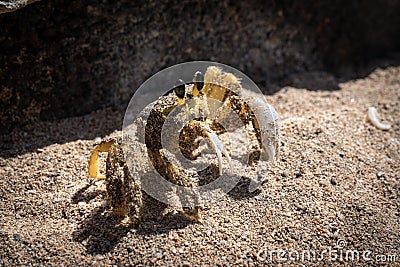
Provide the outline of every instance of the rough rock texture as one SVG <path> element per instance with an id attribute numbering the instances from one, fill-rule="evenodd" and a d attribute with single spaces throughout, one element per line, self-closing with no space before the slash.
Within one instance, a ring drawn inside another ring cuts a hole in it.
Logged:
<path id="1" fill-rule="evenodd" d="M 80 115 L 109 106 L 124 106 L 141 83 L 156 72 L 173 64 L 190 60 L 214 60 L 230 65 L 243 71 L 256 81 L 266 93 L 275 92 L 285 85 L 298 85 L 313 89 L 337 89 L 340 79 L 363 75 L 372 68 L 363 68 L 361 73 L 357 67 L 377 56 L 385 56 L 399 49 L 400 0 L 371 1 L 252 1 L 106 1 L 84 1 L 46 0 L 0 16 L 0 116 L 1 132 L 10 131 L 14 126 L 44 120 Z M 310 78 L 300 80 L 305 71 Z M 392 57 L 391 62 L 398 62 Z"/>

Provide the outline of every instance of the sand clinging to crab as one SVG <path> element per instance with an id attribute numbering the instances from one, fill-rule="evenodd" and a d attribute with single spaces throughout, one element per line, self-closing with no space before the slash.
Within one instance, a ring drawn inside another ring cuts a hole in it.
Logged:
<path id="1" fill-rule="evenodd" d="M 119 215 L 127 215 L 133 220 L 140 220 L 143 206 L 143 196 L 148 195 L 183 212 L 188 217 L 197 221 L 201 220 L 200 213 L 205 201 L 201 186 L 203 179 L 199 171 L 194 171 L 182 164 L 182 160 L 196 160 L 201 154 L 201 144 L 205 141 L 214 152 L 214 157 L 208 164 L 216 179 L 225 175 L 225 183 L 230 183 L 229 191 L 238 182 L 229 176 L 229 170 L 233 168 L 232 150 L 223 137 L 229 132 L 241 127 L 247 132 L 247 137 L 253 137 L 253 142 L 247 147 L 249 156 L 245 164 L 255 166 L 260 159 L 273 163 L 279 154 L 280 142 L 280 124 L 278 115 L 274 108 L 266 102 L 262 96 L 250 97 L 246 95 L 239 78 L 231 73 L 223 71 L 220 67 L 209 66 L 203 76 L 201 72 L 194 73 L 193 81 L 185 83 L 180 80 L 173 89 L 145 108 L 137 119 L 137 124 L 132 127 L 132 131 L 123 138 L 103 141 L 93 150 L 89 163 L 89 175 L 94 178 L 105 179 L 109 206 Z M 100 175 L 98 165 L 98 152 L 108 152 L 106 175 Z M 162 180 L 152 180 L 155 176 L 162 176 Z"/>

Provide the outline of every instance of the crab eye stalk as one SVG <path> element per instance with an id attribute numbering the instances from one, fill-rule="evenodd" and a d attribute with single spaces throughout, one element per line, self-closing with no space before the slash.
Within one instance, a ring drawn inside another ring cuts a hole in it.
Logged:
<path id="1" fill-rule="evenodd" d="M 202 72 L 198 71 L 194 74 L 194 80 L 193 78 L 194 85 L 199 92 L 203 89 L 204 85 L 204 74 L 203 76 Z"/>
<path id="2" fill-rule="evenodd" d="M 181 79 L 179 79 L 175 84 L 173 89 L 175 93 L 179 99 L 183 99 L 185 96 L 185 82 Z"/>

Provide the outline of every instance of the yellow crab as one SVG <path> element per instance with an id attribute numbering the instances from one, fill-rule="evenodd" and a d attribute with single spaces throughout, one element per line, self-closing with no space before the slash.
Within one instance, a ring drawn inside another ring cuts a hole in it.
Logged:
<path id="1" fill-rule="evenodd" d="M 91 155 L 89 163 L 89 177 L 106 180 L 108 202 L 115 212 L 121 215 L 128 215 L 133 220 L 140 220 L 145 192 L 143 192 L 140 180 L 134 178 L 148 171 L 147 165 L 137 163 L 140 162 L 150 164 L 168 181 L 177 185 L 192 189 L 193 206 L 184 208 L 185 215 L 199 222 L 200 218 L 201 205 L 196 196 L 196 189 L 199 183 L 198 179 L 170 160 L 163 145 L 162 138 L 163 127 L 172 111 L 178 107 L 183 109 L 185 116 L 176 120 L 186 120 L 186 124 L 179 133 L 179 149 L 186 158 L 192 159 L 197 157 L 193 153 L 199 146 L 201 140 L 208 140 L 217 155 L 218 161 L 218 176 L 223 175 L 223 155 L 230 166 L 232 158 L 218 135 L 226 131 L 221 122 L 228 119 L 227 113 L 233 111 L 242 125 L 251 125 L 259 145 L 253 149 L 253 161 L 258 161 L 263 149 L 267 160 L 273 163 L 279 152 L 280 138 L 280 123 L 275 109 L 261 98 L 245 98 L 241 96 L 242 87 L 240 81 L 235 75 L 223 71 L 218 67 L 212 66 L 207 68 L 205 75 L 200 72 L 195 73 L 193 82 L 186 84 L 180 80 L 175 87 L 156 101 L 150 111 L 144 129 L 144 144 L 134 140 L 123 142 L 121 137 L 103 141 L 95 147 Z M 99 152 L 108 152 L 105 177 L 99 173 L 98 160 Z M 135 166 L 133 173 L 128 167 L 127 160 Z M 178 130 L 170 127 L 169 131 Z"/>

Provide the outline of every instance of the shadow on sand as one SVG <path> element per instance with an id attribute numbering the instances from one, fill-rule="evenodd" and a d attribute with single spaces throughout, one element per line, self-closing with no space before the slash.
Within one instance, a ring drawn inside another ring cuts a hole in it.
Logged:
<path id="1" fill-rule="evenodd" d="M 124 237 L 133 229 L 137 235 L 155 235 L 167 233 L 171 230 L 184 228 L 191 224 L 197 223 L 189 219 L 182 212 L 169 213 L 164 216 L 161 215 L 166 205 L 153 199 L 145 193 L 143 199 L 142 217 L 140 218 L 140 222 L 135 224 L 130 222 L 128 218 L 124 218 L 116 215 L 105 205 L 98 207 L 91 211 L 89 216 L 80 223 L 78 229 L 73 232 L 73 237 L 74 241 L 79 242 L 85 245 L 87 252 L 93 255 L 100 254 L 104 254 L 111 251 L 120 241 Z M 81 201 L 88 201 L 94 198 L 98 195 L 105 192 L 101 191 L 95 191 L 88 194 L 86 192 L 91 187 L 91 183 L 78 190 L 72 198 L 72 203 L 77 203 Z"/>
<path id="2" fill-rule="evenodd" d="M 24 154 L 37 151 L 39 149 L 54 144 L 62 144 L 78 140 L 92 140 L 96 137 L 103 137 L 117 130 L 121 130 L 126 106 L 123 105 L 117 108 L 108 108 L 100 110 L 96 110 L 89 114 L 77 117 L 72 117 L 55 121 L 50 121 L 38 122 L 24 126 L 18 125 L 14 128 L 12 132 L 5 134 L 0 134 L 0 157 L 5 158 L 13 157 Z M 294 73 L 288 74 L 278 81 L 271 83 L 263 83 L 259 84 L 264 94 L 273 94 L 278 92 L 286 86 L 314 91 L 333 91 L 340 90 L 340 83 L 354 79 L 366 77 L 373 71 L 378 68 L 382 68 L 400 65 L 400 56 L 390 60 L 379 60 L 369 63 L 356 74 L 344 74 L 338 78 L 335 74 L 323 71 L 305 72 Z"/>
<path id="3" fill-rule="evenodd" d="M 110 212 L 106 206 L 102 206 L 92 211 L 89 217 L 83 220 L 78 229 L 72 233 L 74 241 L 82 243 L 86 248 L 88 253 L 94 255 L 107 253 L 113 250 L 116 245 L 132 230 L 135 230 L 135 233 L 141 235 L 155 235 L 167 233 L 171 230 L 184 228 L 194 222 L 188 219 L 182 214 L 169 214 L 160 219 L 158 218 L 147 218 L 137 225 L 132 224 L 126 221 Z"/>
<path id="4" fill-rule="evenodd" d="M 143 192 L 143 207 L 142 216 L 139 223 L 135 224 L 131 223 L 128 218 L 121 218 L 116 215 L 105 205 L 94 209 L 87 218 L 82 221 L 77 229 L 73 234 L 74 241 L 82 243 L 86 246 L 87 252 L 93 255 L 100 254 L 104 254 L 111 251 L 131 230 L 135 230 L 135 234 L 149 236 L 163 234 L 175 229 L 181 229 L 198 222 L 188 219 L 183 212 L 174 212 L 168 213 L 164 216 L 161 216 L 167 205 L 156 200 Z M 241 177 L 235 186 L 227 195 L 232 198 L 237 200 L 251 198 L 256 196 L 262 191 L 257 189 L 249 193 L 250 179 L 245 177 Z M 93 191 L 88 189 L 94 184 L 92 183 L 86 185 L 77 191 L 72 198 L 72 203 L 77 203 L 83 201 L 88 202 L 100 194 L 104 194 L 104 191 L 98 190 Z M 200 171 L 201 174 L 208 178 L 207 183 L 217 178 L 209 176 L 218 176 L 218 167 L 212 164 L 205 170 Z"/>

